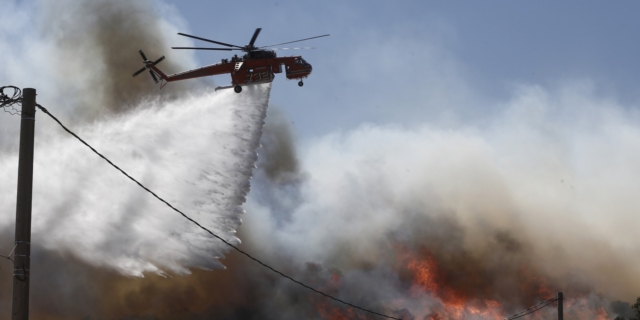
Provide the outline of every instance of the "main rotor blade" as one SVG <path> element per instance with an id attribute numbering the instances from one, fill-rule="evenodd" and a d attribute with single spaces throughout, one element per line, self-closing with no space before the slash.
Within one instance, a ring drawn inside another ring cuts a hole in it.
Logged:
<path id="1" fill-rule="evenodd" d="M 161 57 L 155 61 L 154 60 L 153 65 L 157 65 L 157 64 L 165 59 L 165 56 L 163 56 Z"/>
<path id="2" fill-rule="evenodd" d="M 239 51 L 243 49 L 227 48 L 213 48 L 195 47 L 172 47 L 172 49 L 185 49 L 204 50 L 211 50 L 228 51 L 237 50 Z"/>
<path id="3" fill-rule="evenodd" d="M 249 47 L 252 47 L 254 44 L 258 36 L 261 31 L 261 28 L 257 28 L 254 33 L 249 44 Z"/>
<path id="4" fill-rule="evenodd" d="M 317 49 L 314 47 L 296 47 L 294 48 L 268 48 L 271 50 L 293 50 L 310 49 Z"/>
<path id="5" fill-rule="evenodd" d="M 178 35 L 182 35 L 183 36 L 192 38 L 204 41 L 213 43 L 230 47 L 243 48 L 240 46 L 234 45 L 216 41 L 191 35 L 186 34 L 182 33 L 178 33 Z"/>
<path id="6" fill-rule="evenodd" d="M 280 45 L 287 44 L 304 41 L 317 38 L 323 37 L 330 36 L 330 34 L 325 34 L 327 35 L 322 35 L 309 38 L 293 41 L 282 43 L 266 46 L 259 47 L 259 49 L 262 48 L 271 47 Z"/>
<path id="7" fill-rule="evenodd" d="M 146 67 L 143 67 L 143 68 L 134 73 L 133 76 L 134 77 L 138 75 L 146 70 Z"/>
<path id="8" fill-rule="evenodd" d="M 150 73 L 152 77 L 156 84 L 157 82 L 158 84 L 158 80 L 155 74 L 152 70 L 149 70 Z"/>
<path id="9" fill-rule="evenodd" d="M 142 50 L 139 50 L 139 54 L 140 54 L 144 61 L 147 61 L 147 59 Z"/>

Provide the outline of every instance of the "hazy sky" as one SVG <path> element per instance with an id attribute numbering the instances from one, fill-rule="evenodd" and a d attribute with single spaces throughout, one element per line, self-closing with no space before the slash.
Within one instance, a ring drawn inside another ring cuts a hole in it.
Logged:
<path id="1" fill-rule="evenodd" d="M 495 1 L 485 2 L 410 1 L 261 1 L 226 4 L 198 1 L 167 1 L 179 12 L 190 32 L 199 36 L 240 45 L 247 44 L 256 26 L 264 28 L 256 44 L 265 45 L 330 33 L 331 37 L 311 40 L 300 44 L 318 49 L 296 51 L 314 66 L 314 71 L 302 89 L 280 74 L 275 81 L 271 102 L 283 108 L 303 140 L 337 129 L 347 130 L 363 122 L 412 124 L 429 122 L 447 125 L 463 122 L 480 123 L 513 95 L 514 87 L 521 85 L 538 85 L 550 90 L 567 83 L 587 83 L 595 93 L 634 106 L 640 97 L 637 93 L 640 49 L 636 40 L 640 27 L 637 17 L 640 3 L 630 1 L 610 2 L 588 1 Z M 229 53 L 197 52 L 198 61 L 203 64 L 217 63 Z M 226 85 L 231 81 L 226 75 L 213 78 L 217 85 Z M 166 53 L 170 59 L 171 48 Z"/>

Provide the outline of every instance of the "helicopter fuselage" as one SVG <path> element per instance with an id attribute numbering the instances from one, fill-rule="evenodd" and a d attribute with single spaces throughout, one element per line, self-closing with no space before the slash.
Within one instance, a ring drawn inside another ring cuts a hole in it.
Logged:
<path id="1" fill-rule="evenodd" d="M 308 77 L 312 71 L 312 66 L 299 56 L 277 57 L 273 51 L 269 50 L 262 50 L 250 52 L 241 57 L 235 56 L 230 59 L 224 59 L 219 63 L 183 72 L 170 75 L 166 75 L 154 65 L 150 65 L 149 68 L 159 75 L 165 82 L 170 82 L 224 74 L 231 74 L 232 86 L 272 82 L 275 74 L 282 73 L 283 65 L 285 73 L 287 79 L 302 79 Z"/>

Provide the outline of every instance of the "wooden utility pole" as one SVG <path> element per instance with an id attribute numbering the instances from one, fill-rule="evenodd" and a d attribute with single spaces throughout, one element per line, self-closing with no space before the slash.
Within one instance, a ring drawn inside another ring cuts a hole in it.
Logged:
<path id="1" fill-rule="evenodd" d="M 29 316 L 30 249 L 31 231 L 32 197 L 33 167 L 36 90 L 31 88 L 25 88 L 22 92 L 21 129 L 20 134 L 19 160 L 17 194 L 14 261 L 12 315 L 12 320 L 28 320 Z"/>
<path id="2" fill-rule="evenodd" d="M 558 320 L 563 320 L 563 294 L 564 293 L 560 292 L 558 294 Z"/>

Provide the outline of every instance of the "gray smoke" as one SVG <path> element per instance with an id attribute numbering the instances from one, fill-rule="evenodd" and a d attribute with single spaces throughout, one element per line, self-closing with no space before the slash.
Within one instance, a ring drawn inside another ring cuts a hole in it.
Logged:
<path id="1" fill-rule="evenodd" d="M 295 138 L 289 125 L 289 121 L 283 113 L 281 109 L 271 106 L 268 116 L 269 120 L 265 125 L 263 130 L 262 143 L 263 147 L 260 153 L 262 154 L 258 167 L 266 174 L 269 179 L 281 184 L 284 184 L 291 181 L 295 176 L 300 174 L 300 166 L 298 157 L 295 148 Z"/>
<path id="2" fill-rule="evenodd" d="M 165 73 L 170 74 L 185 70 L 186 66 L 194 65 L 184 53 L 174 52 L 169 47 L 187 41 L 176 35 L 179 25 L 173 25 L 159 15 L 162 4 L 146 0 L 133 2 L 122 0 L 81 1 L 67 0 L 53 2 L 43 2 L 40 8 L 42 17 L 40 28 L 54 47 L 51 59 L 57 62 L 51 66 L 62 80 L 62 85 L 58 85 L 57 89 L 66 91 L 76 99 L 77 108 L 85 113 L 92 112 L 100 114 L 107 112 L 121 112 L 137 105 L 141 100 L 151 96 L 155 97 L 174 98 L 201 85 L 202 80 L 195 80 L 173 83 L 162 90 L 152 80 L 147 71 L 132 80 L 131 75 L 143 66 L 138 50 L 143 50 L 149 60 L 156 60 L 164 54 L 167 58 L 158 65 Z"/>
<path id="3" fill-rule="evenodd" d="M 485 309 L 490 313 L 474 316 L 471 308 L 464 312 L 469 319 L 499 317 L 520 310 L 563 291 L 568 298 L 568 314 L 583 319 L 613 317 L 621 312 L 609 302 L 618 299 L 633 301 L 640 291 L 637 272 L 638 248 L 631 229 L 638 204 L 632 190 L 638 187 L 635 145 L 640 141 L 637 113 L 606 98 L 596 96 L 589 86 L 572 84 L 553 91 L 538 87 L 523 87 L 515 91 L 499 116 L 483 127 L 469 126 L 447 129 L 426 125 L 410 128 L 368 125 L 343 133 L 334 133 L 312 141 L 301 153 L 297 184 L 282 185 L 273 180 L 265 187 L 253 190 L 247 206 L 252 218 L 241 230 L 249 237 L 269 240 L 256 241 L 258 251 L 276 255 L 285 251 L 303 276 L 304 261 L 313 262 L 326 272 L 325 281 L 331 283 L 330 270 L 340 270 L 342 287 L 336 293 L 344 299 L 374 306 L 390 313 L 402 311 L 419 319 L 438 316 L 453 317 L 446 307 L 457 299 L 465 301 L 467 307 Z M 413 263 L 411 258 L 434 263 L 432 279 L 427 283 L 417 275 L 417 267 L 426 263 Z M 336 311 L 334 318 L 348 313 L 348 309 L 330 304 L 324 312 Z M 553 308 L 540 313 L 550 317 Z M 494 300 L 501 307 L 492 307 Z"/>
<path id="4" fill-rule="evenodd" d="M 158 65 L 168 74 L 195 68 L 196 64 L 191 52 L 174 52 L 169 48 L 173 45 L 192 45 L 188 39 L 175 35 L 180 31 L 186 31 L 186 25 L 172 9 L 161 2 L 108 0 L 86 1 L 23 1 L 3 0 L 0 15 L 0 55 L 3 59 L 3 65 L 0 69 L 0 80 L 6 85 L 37 88 L 39 102 L 46 101 L 48 107 L 55 106 L 58 115 L 65 115 L 70 120 L 79 124 L 111 116 L 139 106 L 146 99 L 160 99 L 170 101 L 190 92 L 198 91 L 206 80 L 193 80 L 169 84 L 162 91 L 146 72 L 133 79 L 132 74 L 143 66 L 138 50 L 142 49 L 151 61 L 163 55 L 167 58 Z M 11 134 L 18 126 L 6 116 L 0 119 L 0 151 L 17 147 Z"/>

